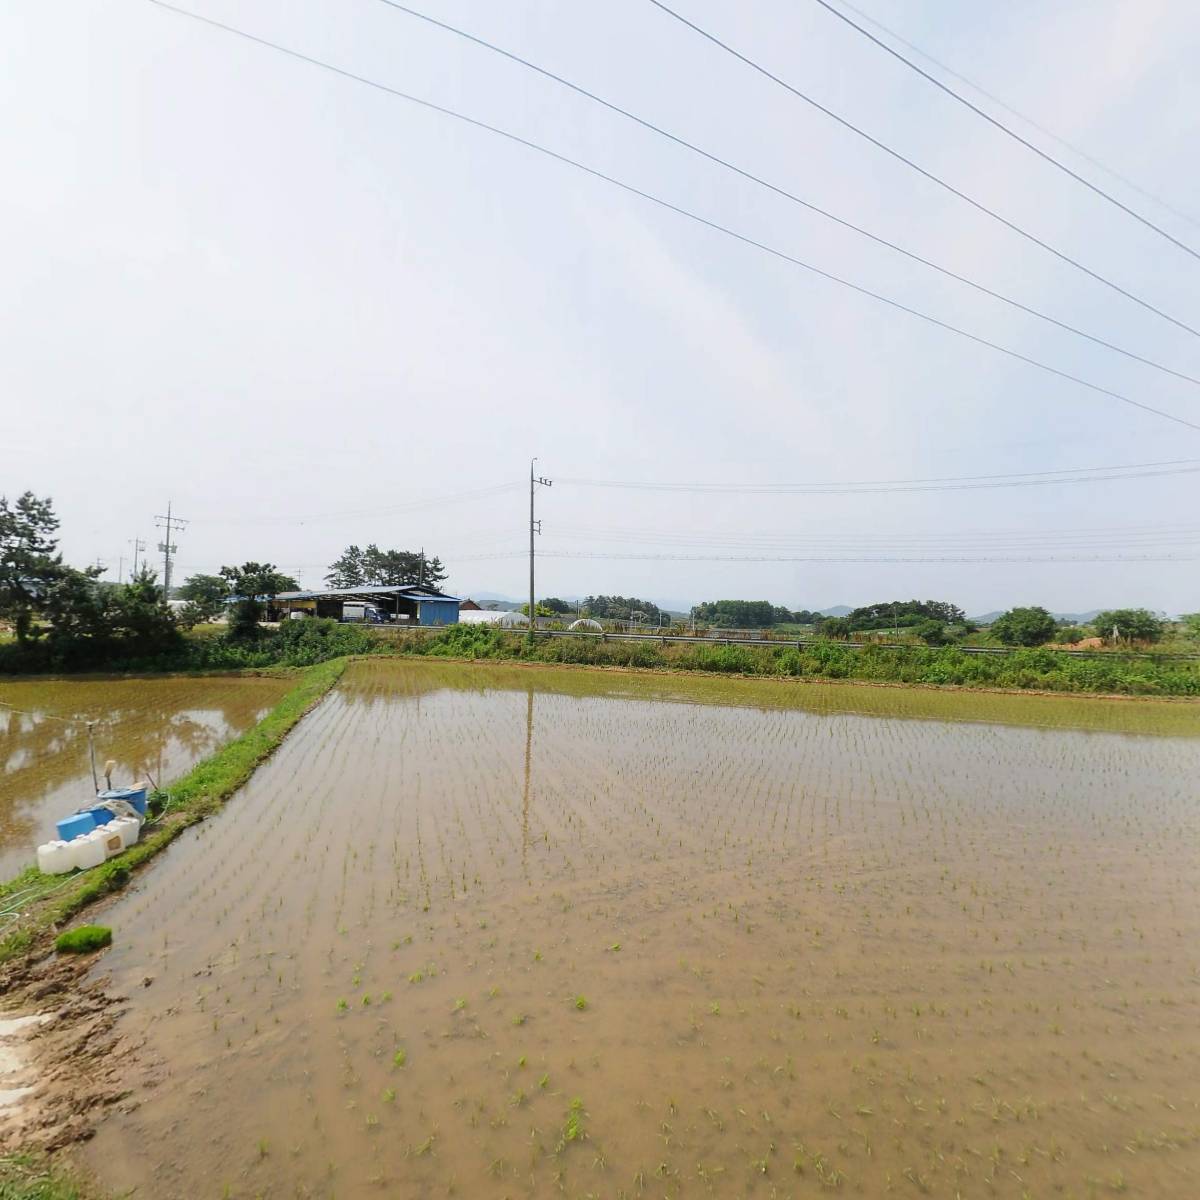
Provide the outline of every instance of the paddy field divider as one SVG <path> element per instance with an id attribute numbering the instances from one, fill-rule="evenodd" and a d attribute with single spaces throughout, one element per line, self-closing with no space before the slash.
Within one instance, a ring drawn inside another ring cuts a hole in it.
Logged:
<path id="1" fill-rule="evenodd" d="M 165 848 L 188 827 L 220 810 L 226 800 L 248 781 L 256 768 L 276 750 L 293 727 L 326 696 L 342 675 L 350 658 L 340 657 L 298 670 L 295 684 L 259 722 L 165 788 L 170 800 L 161 817 L 148 823 L 139 842 L 121 855 L 85 873 L 62 876 L 45 875 L 33 865 L 0 886 L 0 938 L 0 964 L 48 949 L 52 935 L 64 923 L 94 902 L 122 889 L 137 870 Z"/>

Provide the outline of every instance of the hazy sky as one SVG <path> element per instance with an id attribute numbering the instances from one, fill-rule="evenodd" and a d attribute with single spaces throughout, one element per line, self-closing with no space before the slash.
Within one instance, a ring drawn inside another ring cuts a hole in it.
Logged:
<path id="1" fill-rule="evenodd" d="M 453 591 L 521 594 L 527 571 L 524 548 L 529 456 L 558 484 L 541 494 L 540 594 L 627 593 L 672 605 L 737 596 L 808 608 L 913 596 L 951 599 L 972 612 L 1029 602 L 1064 610 L 1136 603 L 1175 612 L 1200 607 L 1196 474 L 1050 487 L 840 496 L 681 493 L 585 488 L 570 478 L 706 484 L 812 484 L 1027 472 L 1200 458 L 1200 435 L 966 342 L 508 142 L 138 0 L 7 0 L 0 8 L 0 398 L 0 492 L 53 495 L 69 559 L 117 564 L 170 500 L 191 523 L 179 538 L 181 575 L 251 558 L 271 560 L 313 585 L 347 542 L 427 549 L 448 561 Z M 987 285 L 1190 374 L 1200 374 L 1198 341 L 1062 264 L 859 140 L 642 0 L 420 0 L 415 6 L 496 42 L 815 202 Z M 1083 342 L 875 246 L 504 60 L 373 0 L 180 0 L 181 5 L 526 136 L 753 237 L 1025 353 L 1200 423 L 1200 389 Z M 948 0 L 861 0 L 862 9 L 1179 209 L 1200 220 L 1200 8 L 1183 0 L 1029 0 L 970 6 Z M 807 0 L 676 0 L 681 12 L 1004 215 L 1188 323 L 1200 324 L 1200 264 L 1034 158 Z M 1181 561 L 1084 563 L 764 563 L 555 558 L 549 552 L 806 557 L 1052 554 L 1174 554 Z M 1200 230 L 1048 142 L 1044 144 L 1178 236 L 1200 247 Z M 421 502 L 505 484 L 513 488 L 433 506 Z"/>

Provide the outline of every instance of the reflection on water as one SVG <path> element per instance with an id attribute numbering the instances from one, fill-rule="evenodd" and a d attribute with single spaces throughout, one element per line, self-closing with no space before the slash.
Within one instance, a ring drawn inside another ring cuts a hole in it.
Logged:
<path id="1" fill-rule="evenodd" d="M 31 862 L 38 844 L 54 836 L 54 821 L 89 801 L 94 795 L 86 723 L 93 720 L 98 772 L 109 758 L 117 762 L 112 781 L 119 786 L 148 774 L 156 781 L 171 780 L 226 740 L 255 722 L 287 689 L 285 679 L 245 677 L 181 677 L 175 678 L 0 681 L 0 702 L 14 707 L 0 707 L 0 879 L 10 876 Z"/>
<path id="2" fill-rule="evenodd" d="M 636 696 L 621 677 L 379 662 L 357 664 L 220 816 L 187 835 L 105 915 L 116 942 L 97 968 L 130 1003 L 124 1026 L 147 1039 L 129 1082 L 134 1109 L 107 1114 L 85 1156 L 107 1185 L 159 1196 L 744 1196 L 1181 1197 L 1200 1195 L 1200 1002 L 1194 948 L 1200 944 L 1199 740 L 851 715 L 796 707 L 702 703 L 703 686 L 673 700 Z"/>

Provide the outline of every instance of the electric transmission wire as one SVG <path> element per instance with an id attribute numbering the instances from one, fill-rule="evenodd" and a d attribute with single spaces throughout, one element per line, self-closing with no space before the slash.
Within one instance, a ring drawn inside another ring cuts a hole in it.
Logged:
<path id="1" fill-rule="evenodd" d="M 424 98 L 400 90 L 233 26 L 159 0 L 146 0 L 158 8 L 191 19 L 418 106 L 511 141 L 733 239 L 947 331 L 1120 402 L 1196 431 L 1200 431 L 1199 424 L 1054 367 L 832 273 L 749 236 L 700 215 L 522 136 Z"/>
<path id="2" fill-rule="evenodd" d="M 817 4 L 971 111 L 1065 174 L 1200 262 L 1200 253 L 1175 237 L 1147 218 L 1030 141 L 946 84 L 860 25 L 827 0 L 814 0 Z"/>
<path id="3" fill-rule="evenodd" d="M 674 483 L 558 477 L 555 483 L 564 486 L 689 493 L 837 495 L 1004 488 L 1070 484 L 1195 473 L 1200 472 L 1200 459 L 1179 459 L 1160 462 L 1033 472 L 901 480 L 849 481 L 813 484 Z"/>
<path id="4" fill-rule="evenodd" d="M 1200 541 L 1200 527 L 1112 527 L 1091 529 L 934 531 L 929 533 L 870 529 L 864 532 L 837 529 L 789 530 L 748 533 L 736 530 L 656 530 L 646 527 L 629 528 L 560 524 L 556 522 L 547 535 L 551 538 L 568 538 L 576 546 L 583 540 L 651 543 L 662 546 L 715 548 L 721 546 L 763 550 L 816 549 L 830 545 L 861 550 L 884 548 L 932 548 L 947 549 L 1080 547 L 1101 545 L 1112 549 L 1118 543 L 1127 547 L 1153 545 L 1190 544 Z"/>
<path id="5" fill-rule="evenodd" d="M 1200 560 L 1196 555 L 1123 555 L 1119 554 L 1030 556 L 1016 555 L 961 556 L 957 555 L 931 556 L 908 555 L 868 556 L 789 555 L 691 555 L 636 553 L 601 553 L 550 550 L 539 552 L 538 558 L 694 562 L 845 564 L 930 563 L 977 565 L 1031 563 L 1049 564 L 1092 563 L 1190 563 Z M 509 553 L 483 554 L 460 558 L 457 562 L 522 558 L 525 552 L 516 551 Z"/>
<path id="6" fill-rule="evenodd" d="M 490 41 L 395 0 L 378 0 L 382 4 L 465 40 L 505 58 L 558 84 L 618 115 L 791 202 L 903 256 L 1025 313 L 1117 353 L 1187 382 L 1200 385 L 1200 379 L 1169 367 L 1124 348 L 1104 338 L 1087 332 L 937 263 L 818 205 L 709 151 L 564 77 Z"/>
<path id="7" fill-rule="evenodd" d="M 974 80 L 935 57 L 879 20 L 847 0 L 841 0 L 842 6 L 855 14 L 948 75 L 960 81 L 1002 109 L 1112 178 L 1193 227 L 1200 228 L 1200 221 L 1071 142 L 1012 105 Z"/>
<path id="8" fill-rule="evenodd" d="M 1160 309 L 1020 226 L 959 189 L 818 101 L 659 0 L 648 0 L 651 4 L 765 77 L 895 159 L 1032 243 L 1147 310 L 1195 336 L 1200 336 L 1200 331 Z M 158 4 L 162 0 L 150 0 Z"/>
<path id="9" fill-rule="evenodd" d="M 500 494 L 518 490 L 523 486 L 518 481 L 456 492 L 439 494 L 422 499 L 391 505 L 376 505 L 371 507 L 318 513 L 265 516 L 217 516 L 198 519 L 195 524 L 303 524 L 351 517 L 393 515 L 494 497 Z"/>

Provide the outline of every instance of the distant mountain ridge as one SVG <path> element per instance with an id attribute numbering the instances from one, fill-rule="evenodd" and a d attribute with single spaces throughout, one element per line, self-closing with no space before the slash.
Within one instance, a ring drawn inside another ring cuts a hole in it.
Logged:
<path id="1" fill-rule="evenodd" d="M 1081 625 L 1089 624 L 1102 610 L 1091 610 L 1086 612 L 1070 613 L 1052 612 L 1051 614 L 1056 621 L 1072 624 Z M 972 624 L 987 625 L 992 623 L 1003 614 L 1001 609 L 981 615 L 967 618 Z"/>

